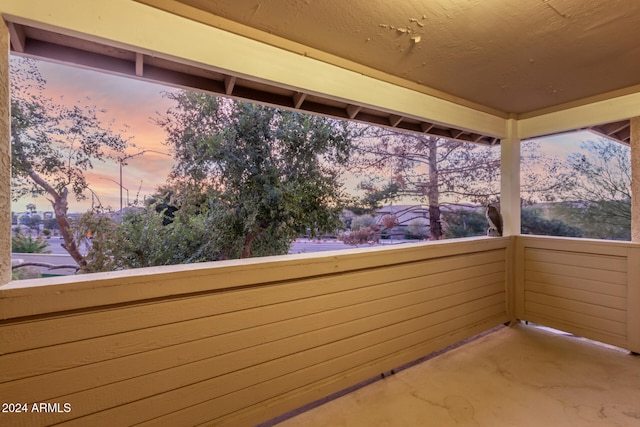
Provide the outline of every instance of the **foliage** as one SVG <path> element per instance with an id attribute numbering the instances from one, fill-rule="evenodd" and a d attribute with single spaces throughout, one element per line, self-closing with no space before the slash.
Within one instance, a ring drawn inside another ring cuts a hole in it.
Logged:
<path id="1" fill-rule="evenodd" d="M 375 243 L 379 242 L 380 236 L 380 229 L 374 225 L 362 227 L 356 230 L 352 230 L 348 232 L 342 233 L 337 238 L 344 243 L 353 246 L 357 246 L 362 244 Z"/>
<path id="2" fill-rule="evenodd" d="M 44 95 L 45 83 L 34 60 L 11 58 L 11 128 L 12 194 L 14 200 L 29 194 L 33 195 L 46 194 L 51 202 L 60 231 L 64 241 L 63 246 L 80 266 L 86 266 L 86 262 L 80 251 L 67 215 L 69 193 L 75 194 L 76 199 L 83 199 L 88 188 L 85 172 L 93 168 L 94 162 L 117 158 L 118 153 L 123 153 L 127 143 L 121 136 L 110 129 L 110 124 L 104 124 L 99 117 L 104 112 L 93 106 L 79 105 L 69 106 L 55 102 Z"/>
<path id="3" fill-rule="evenodd" d="M 395 199 L 401 191 L 400 187 L 396 183 L 392 182 L 385 183 L 382 187 L 378 187 L 371 180 L 367 182 L 362 182 L 359 186 L 360 189 L 364 189 L 365 193 L 360 202 L 360 209 L 363 211 L 372 212 L 383 207 L 383 203 L 388 203 Z"/>
<path id="4" fill-rule="evenodd" d="M 530 140 L 522 143 L 521 148 L 520 174 L 521 178 L 521 198 L 524 203 L 529 205 L 541 202 L 553 202 L 561 200 L 563 194 L 572 189 L 575 183 L 575 177 L 573 173 L 566 163 L 557 157 L 544 152 L 540 148 L 540 143 L 534 140 Z"/>
<path id="5" fill-rule="evenodd" d="M 575 179 L 574 188 L 565 195 L 567 202 L 559 205 L 558 212 L 566 221 L 576 225 L 583 229 L 585 237 L 605 239 L 630 240 L 631 216 L 631 174 L 630 149 L 618 143 L 601 138 L 596 141 L 581 142 L 581 152 L 570 155 L 567 161 L 573 172 Z"/>
<path id="6" fill-rule="evenodd" d="M 521 233 L 525 234 L 542 235 L 572 237 L 582 237 L 582 231 L 580 228 L 569 225 L 561 220 L 555 219 L 550 220 L 543 217 L 540 209 L 532 207 L 522 208 L 521 215 Z"/>
<path id="7" fill-rule="evenodd" d="M 451 209 L 443 212 L 443 216 L 445 233 L 445 238 L 457 238 L 484 235 L 486 234 L 488 226 L 485 215 L 480 210 L 464 209 Z"/>
<path id="8" fill-rule="evenodd" d="M 351 132 L 348 123 L 256 105 L 216 98 L 207 94 L 191 92 L 179 92 L 166 94 L 178 104 L 157 121 L 166 131 L 177 161 L 172 172 L 173 185 L 191 189 L 190 194 L 205 194 L 206 207 L 201 214 L 203 222 L 215 232 L 214 241 L 218 242 L 216 259 L 233 258 L 286 253 L 291 241 L 303 230 L 310 229 L 313 235 L 326 231 L 331 232 L 342 226 L 339 216 L 348 198 L 338 180 L 339 172 L 335 166 L 346 164 L 351 147 Z M 177 205 L 186 206 L 192 204 L 189 198 L 176 198 Z"/>
<path id="9" fill-rule="evenodd" d="M 360 215 L 352 219 L 351 224 L 351 230 L 356 231 L 362 228 L 369 227 L 373 226 L 375 222 L 375 218 L 371 215 L 364 214 L 366 215 Z"/>
<path id="10" fill-rule="evenodd" d="M 13 269 L 12 270 L 11 280 L 20 280 L 40 278 L 42 277 L 42 274 L 38 268 L 27 266 L 21 267 Z"/>
<path id="11" fill-rule="evenodd" d="M 494 148 L 448 140 L 431 136 L 378 128 L 369 128 L 367 134 L 360 139 L 352 167 L 354 171 L 369 178 L 360 185 L 367 193 L 365 198 L 372 204 L 380 200 L 386 200 L 406 196 L 410 196 L 420 200 L 426 199 L 429 205 L 430 237 L 436 240 L 442 238 L 440 203 L 443 198 L 458 200 L 485 201 L 490 197 L 498 193 L 500 164 L 499 152 Z"/>
<path id="12" fill-rule="evenodd" d="M 51 251 L 47 250 L 49 243 L 41 237 L 34 238 L 30 235 L 26 235 L 19 233 L 12 237 L 12 253 L 50 253 Z"/>
<path id="13" fill-rule="evenodd" d="M 24 218 L 23 224 L 27 226 L 32 230 L 36 232 L 39 232 L 40 228 L 40 224 L 43 222 L 41 217 L 37 214 L 33 213 Z"/>
<path id="14" fill-rule="evenodd" d="M 566 202 L 556 205 L 552 210 L 554 216 L 573 226 L 582 229 L 582 237 L 598 239 L 617 240 L 631 240 L 630 218 L 627 218 L 624 214 L 626 211 L 631 212 L 630 200 L 603 200 L 599 201 L 573 202 Z M 623 213 L 619 216 L 615 213 Z"/>
<path id="15" fill-rule="evenodd" d="M 424 220 L 420 219 L 413 219 L 408 223 L 406 233 L 406 239 L 423 239 L 428 236 L 428 229 L 426 225 Z"/>

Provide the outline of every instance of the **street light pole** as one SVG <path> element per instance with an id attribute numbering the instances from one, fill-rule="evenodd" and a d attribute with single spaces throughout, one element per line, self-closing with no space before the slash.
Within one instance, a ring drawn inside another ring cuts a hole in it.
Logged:
<path id="1" fill-rule="evenodd" d="M 119 182 L 109 178 L 104 177 L 100 177 L 100 179 L 107 180 L 111 181 L 120 186 L 120 199 L 121 211 L 122 209 L 122 189 L 124 189 L 127 193 L 127 205 L 129 205 L 129 192 L 128 188 L 125 187 L 120 184 Z"/>
<path id="2" fill-rule="evenodd" d="M 170 154 L 150 149 L 145 149 L 136 153 L 129 155 L 123 157 L 119 159 L 119 167 L 120 189 L 120 215 L 123 215 L 123 197 L 122 193 L 123 185 L 123 166 L 126 165 L 125 160 L 141 155 L 148 152 L 158 153 L 163 155 L 170 156 Z M 127 192 L 128 194 L 128 189 Z"/>

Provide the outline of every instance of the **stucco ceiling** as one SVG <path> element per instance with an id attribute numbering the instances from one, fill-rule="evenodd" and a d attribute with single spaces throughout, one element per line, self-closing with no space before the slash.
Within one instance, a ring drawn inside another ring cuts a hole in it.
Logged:
<path id="1" fill-rule="evenodd" d="M 382 78 L 401 80 L 408 86 L 420 86 L 421 90 L 445 97 L 458 98 L 504 113 L 528 113 L 640 85 L 640 1 L 636 0 L 293 0 L 141 0 L 147 3 L 258 39 Z"/>
<path id="2" fill-rule="evenodd" d="M 497 116 L 521 119 L 640 91 L 640 0 L 263 0 L 135 0 L 189 19 L 388 82 Z M 493 145 L 499 142 L 499 136 L 441 122 L 314 92 L 218 67 L 145 51 L 131 46 L 29 21 L 3 16 L 9 28 L 12 53 L 187 88 L 192 88 L 244 100 L 411 131 L 462 141 Z M 589 127 L 592 131 L 628 144 L 630 136 L 629 119 Z M 217 40 L 202 40 L 203 48 Z"/>

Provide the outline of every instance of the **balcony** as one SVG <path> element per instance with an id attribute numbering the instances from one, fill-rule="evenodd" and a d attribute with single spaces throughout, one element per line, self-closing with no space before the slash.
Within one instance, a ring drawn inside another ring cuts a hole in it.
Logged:
<path id="1" fill-rule="evenodd" d="M 71 411 L 5 415 L 10 425 L 186 425 L 255 425 L 274 418 L 515 319 L 528 320 L 631 350 L 640 350 L 640 312 L 627 309 L 640 306 L 638 282 L 640 244 L 515 236 L 498 238 L 476 238 L 335 252 L 155 268 L 73 277 L 14 282 L 2 287 L 0 310 L 4 317 L 0 330 L 1 365 L 0 394 L 16 402 L 69 403 Z M 503 329 L 330 404 L 302 416 L 307 425 L 322 425 L 335 406 L 341 412 L 361 395 L 385 393 L 396 388 L 409 400 L 397 399 L 399 409 L 390 409 L 372 401 L 366 412 L 373 418 L 398 411 L 398 420 L 412 426 L 406 405 L 424 405 L 413 414 L 417 417 L 429 408 L 436 417 L 453 416 L 491 426 L 496 418 L 508 426 L 513 418 L 559 412 L 578 423 L 586 413 L 630 422 L 639 410 L 623 396 L 633 396 L 640 359 L 567 337 L 553 336 L 519 326 Z M 414 380 L 426 387 L 413 389 L 402 378 Z M 499 397 L 512 396 L 509 405 Z"/>
<path id="2" fill-rule="evenodd" d="M 402 7 L 382 9 L 363 20 L 375 27 L 369 39 L 346 18 L 343 28 L 356 49 L 340 58 L 321 50 L 324 43 L 334 50 L 335 25 L 323 25 L 316 13 L 307 13 L 308 22 L 334 34 L 317 33 L 318 48 L 221 19 L 216 10 L 200 10 L 184 1 L 3 0 L 0 43 L 5 53 L 0 61 L 0 136 L 0 215 L 5 219 L 0 239 L 0 394 L 8 410 L 28 413 L 0 413 L 0 424 L 15 426 L 213 425 L 248 426 L 268 421 L 487 331 L 494 332 L 288 421 L 284 425 L 557 425 L 638 425 L 638 358 L 569 336 L 552 335 L 520 325 L 493 331 L 505 323 L 525 320 L 640 353 L 640 244 L 520 236 L 520 140 L 578 129 L 592 129 L 630 144 L 636 154 L 640 139 L 640 95 L 630 33 L 611 28 L 637 28 L 638 15 L 630 0 L 622 8 L 592 1 L 586 14 L 571 1 L 505 5 L 502 14 L 476 1 L 458 9 L 486 10 L 495 23 L 479 18 L 488 51 L 472 33 L 463 55 L 453 54 L 449 36 L 471 28 L 450 17 L 433 21 L 450 29 L 405 39 L 414 50 L 397 49 L 400 33 L 385 29 L 377 19 L 397 10 L 396 22 L 423 28 Z M 417 132 L 501 146 L 501 205 L 508 237 L 467 239 L 394 247 L 166 267 L 9 283 L 10 151 L 8 50 L 15 53 L 297 109 Z M 274 17 L 291 13 L 288 23 L 301 23 L 301 11 L 323 3 L 277 9 Z M 444 65 L 441 82 L 420 84 L 426 66 Z M 632 237 L 640 242 L 639 206 L 634 198 Z M 351 19 L 377 6 L 372 1 L 352 14 L 324 5 Z M 423 59 L 416 53 L 424 46 L 444 53 Z M 638 162 L 635 156 L 632 192 L 638 194 Z M 249 13 L 233 4 L 252 23 L 264 14 Z M 350 62 L 368 47 L 369 61 Z M 476 67 L 458 62 L 477 54 Z M 380 72 L 379 59 L 398 75 Z M 394 47 L 390 55 L 379 53 L 384 46 Z M 415 57 L 415 67 L 398 66 Z M 405 74 L 412 70 L 419 75 L 409 80 Z M 457 93 L 465 82 L 470 92 Z"/>

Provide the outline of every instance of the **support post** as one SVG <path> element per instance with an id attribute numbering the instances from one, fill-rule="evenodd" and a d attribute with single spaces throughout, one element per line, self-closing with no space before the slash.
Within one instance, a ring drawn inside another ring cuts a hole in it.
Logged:
<path id="1" fill-rule="evenodd" d="M 640 243 L 640 117 L 635 117 L 630 119 L 630 123 L 631 131 L 630 135 L 631 157 L 631 173 L 632 177 L 631 182 L 631 192 L 632 196 L 631 205 L 631 238 L 632 242 Z"/>
<path id="2" fill-rule="evenodd" d="M 517 133 L 517 122 L 514 118 L 506 120 L 506 138 L 501 140 L 501 182 L 500 207 L 503 218 L 503 235 L 508 236 L 519 235 L 521 227 L 520 196 L 520 140 Z"/>
<path id="3" fill-rule="evenodd" d="M 10 195 L 11 175 L 10 117 L 9 45 L 9 31 L 4 20 L 0 18 L 0 286 L 10 282 L 11 278 L 11 199 Z"/>
<path id="4" fill-rule="evenodd" d="M 633 247 L 629 249 L 627 276 L 627 308 L 627 332 L 628 348 L 634 353 L 640 353 L 640 283 L 638 280 L 640 273 L 640 247 Z M 640 117 L 630 118 L 631 176 L 631 238 L 632 242 L 640 244 Z"/>

